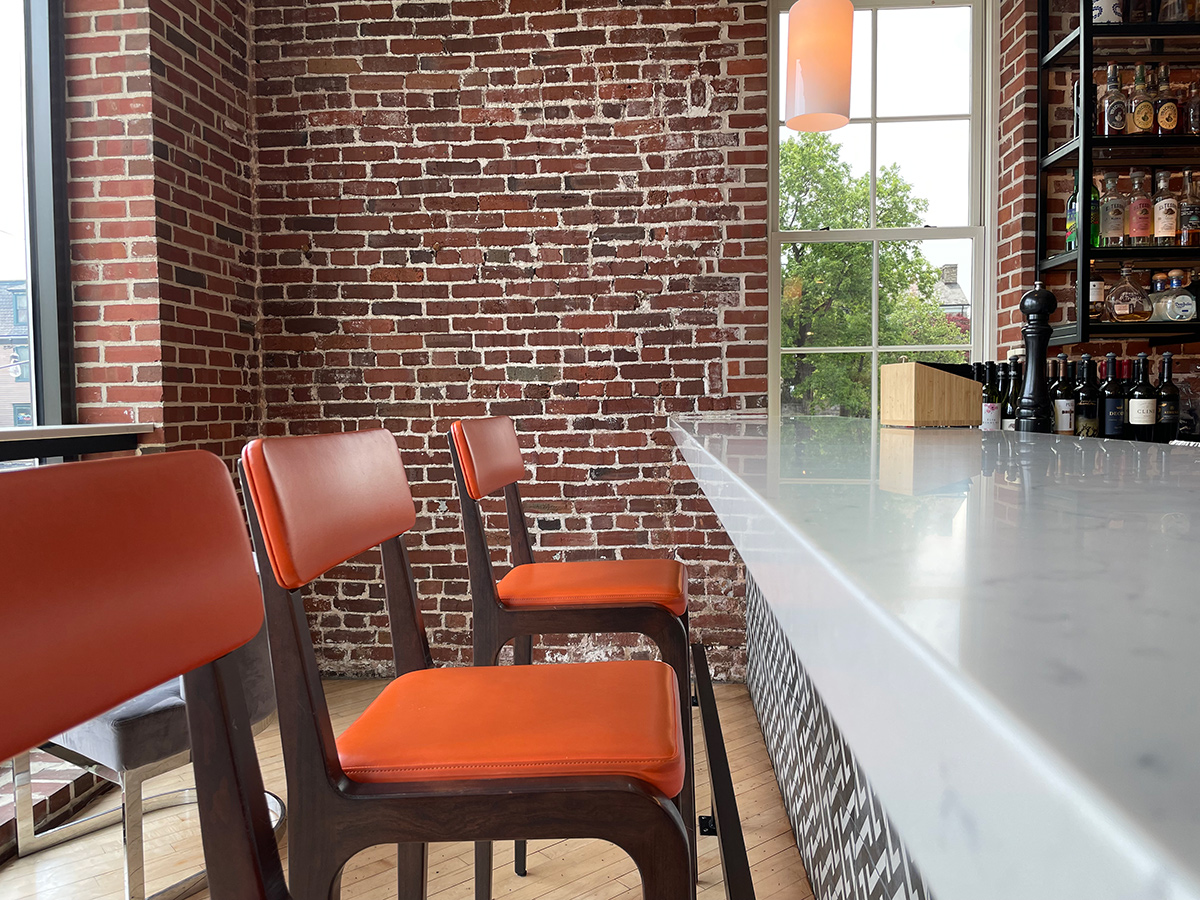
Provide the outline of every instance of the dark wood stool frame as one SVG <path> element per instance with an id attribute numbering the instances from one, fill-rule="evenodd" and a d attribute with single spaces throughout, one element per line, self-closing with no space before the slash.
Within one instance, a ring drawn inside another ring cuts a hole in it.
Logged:
<path id="1" fill-rule="evenodd" d="M 479 502 L 468 493 L 461 459 L 452 432 L 447 432 L 465 535 L 472 609 L 473 655 L 475 665 L 494 665 L 505 643 L 513 641 L 515 665 L 532 663 L 532 636 L 538 634 L 601 633 L 632 633 L 645 635 L 657 645 L 663 661 L 674 670 L 680 689 L 680 701 L 687 766 L 679 807 L 687 828 L 694 885 L 697 874 L 693 747 L 687 613 L 677 617 L 666 608 L 650 602 L 620 606 L 578 604 L 515 609 L 504 606 L 499 598 Z M 510 541 L 512 567 L 533 563 L 532 550 L 518 484 L 512 481 L 503 488 Z M 492 850 L 490 844 L 478 844 L 475 852 L 476 900 L 491 900 Z M 526 875 L 526 840 L 516 841 L 514 867 L 518 875 Z M 485 884 L 480 878 L 480 872 L 488 872 Z"/>
<path id="2" fill-rule="evenodd" d="M 641 875 L 646 900 L 682 900 L 691 894 L 688 833 L 675 803 L 648 784 L 632 777 L 547 777 L 399 783 L 359 783 L 348 778 L 341 767 L 302 600 L 303 589 L 289 591 L 276 583 L 254 505 L 246 505 L 262 585 L 275 677 L 291 814 L 289 841 L 289 882 L 295 900 L 338 900 L 342 867 L 353 855 L 368 847 L 390 842 L 398 845 L 398 900 L 425 900 L 428 842 L 513 840 L 519 838 L 598 838 L 618 845 L 632 857 Z M 400 536 L 381 543 L 386 607 L 391 623 L 397 675 L 428 667 L 431 659 L 408 556 Z M 239 462 L 244 498 L 253 496 Z"/>

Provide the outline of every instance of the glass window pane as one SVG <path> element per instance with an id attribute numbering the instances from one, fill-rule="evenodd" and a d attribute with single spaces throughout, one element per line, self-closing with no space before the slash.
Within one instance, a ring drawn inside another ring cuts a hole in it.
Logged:
<path id="1" fill-rule="evenodd" d="M 972 240 L 894 241 L 880 242 L 879 339 L 881 346 L 970 343 L 972 288 Z"/>
<path id="2" fill-rule="evenodd" d="M 882 227 L 943 226 L 961 226 L 969 224 L 969 199 L 971 147 L 969 119 L 938 122 L 891 123 L 878 125 L 878 160 L 879 168 L 877 192 L 878 225 Z"/>
<path id="3" fill-rule="evenodd" d="M 810 353 L 806 354 L 784 354 L 782 358 L 782 414 L 787 415 L 817 415 L 863 417 L 870 415 L 872 370 L 870 353 Z"/>
<path id="4" fill-rule="evenodd" d="M 34 425 L 29 303 L 26 279 L 26 191 L 24 156 L 25 146 L 24 36 L 25 32 L 23 3 L 0 3 L 0 82 L 11 87 L 0 93 L 0 120 L 12 126 L 0 131 L 0 427 Z"/>
<path id="5" fill-rule="evenodd" d="M 872 246 L 871 242 L 829 243 L 784 244 L 781 254 L 782 292 L 781 300 L 782 348 L 870 346 L 872 338 Z"/>
<path id="6" fill-rule="evenodd" d="M 971 64 L 972 44 L 971 11 L 969 7 L 880 10 L 878 14 L 878 71 L 889 74 L 878 83 L 878 116 L 903 116 L 969 114 L 971 110 Z"/>
<path id="7" fill-rule="evenodd" d="M 872 71 L 871 42 L 872 20 L 870 10 L 861 10 L 854 13 L 851 76 L 851 97 L 850 118 L 864 118 L 871 116 L 871 79 Z M 786 100 L 786 92 L 783 87 L 784 68 L 787 58 L 788 16 L 786 11 L 778 17 L 778 58 L 781 69 L 777 76 L 780 82 L 778 115 L 780 123 L 785 119 L 784 107 Z"/>
<path id="8" fill-rule="evenodd" d="M 870 124 L 847 125 L 830 133 L 798 133 L 785 128 L 780 130 L 780 227 L 784 230 L 807 230 L 857 228 L 869 227 Z"/>

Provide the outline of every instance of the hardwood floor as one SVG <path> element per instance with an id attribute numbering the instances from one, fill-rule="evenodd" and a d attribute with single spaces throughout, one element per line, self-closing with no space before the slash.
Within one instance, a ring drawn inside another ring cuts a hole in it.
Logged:
<path id="1" fill-rule="evenodd" d="M 758 900 L 808 900 L 812 897 L 746 689 L 741 685 L 716 685 L 716 694 Z M 512 843 L 496 845 L 494 897 L 509 900 L 634 900 L 641 897 L 639 876 L 628 855 L 611 844 L 592 840 L 530 841 L 527 877 L 519 878 L 512 872 Z M 122 900 L 120 829 L 115 827 L 0 867 L 0 900 Z M 196 817 L 193 806 L 156 813 L 146 818 L 146 866 L 149 893 L 203 865 Z M 396 894 L 394 849 L 382 845 L 355 856 L 344 871 L 342 896 L 347 900 L 389 900 Z M 430 849 L 429 892 L 430 900 L 469 900 L 473 895 L 472 844 L 433 844 Z M 340 732 L 383 688 L 384 680 L 332 680 L 325 685 L 335 730 Z M 700 837 L 698 900 L 724 900 L 716 837 Z M 257 747 L 267 788 L 284 797 L 285 783 L 278 731 L 273 725 L 260 735 Z M 697 761 L 696 782 L 698 809 L 708 811 L 708 778 L 697 715 L 696 723 Z M 147 795 L 189 786 L 190 767 L 148 782 Z M 117 794 L 112 791 L 93 808 L 116 805 Z M 207 890 L 194 896 L 207 899 Z"/>

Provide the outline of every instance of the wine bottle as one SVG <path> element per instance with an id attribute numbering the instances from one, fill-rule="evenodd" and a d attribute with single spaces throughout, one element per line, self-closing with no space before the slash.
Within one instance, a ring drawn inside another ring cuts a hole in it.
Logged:
<path id="1" fill-rule="evenodd" d="M 1056 434 L 1069 435 L 1074 435 L 1075 399 L 1074 380 L 1067 365 L 1060 354 L 1060 370 L 1059 377 L 1053 397 L 1054 417 L 1054 430 Z"/>
<path id="2" fill-rule="evenodd" d="M 1081 375 L 1075 396 L 1075 415 L 1074 432 L 1076 436 L 1087 437 L 1099 437 L 1099 391 L 1095 375 L 1095 365 L 1090 354 L 1083 354 L 1080 365 Z"/>
<path id="3" fill-rule="evenodd" d="M 1105 380 L 1100 387 L 1101 403 L 1101 433 L 1104 438 L 1120 438 L 1124 437 L 1125 417 L 1125 392 L 1118 371 L 1116 354 L 1111 352 L 1106 355 L 1105 372 Z"/>
<path id="4" fill-rule="evenodd" d="M 1162 356 L 1159 384 L 1157 390 L 1157 420 L 1155 428 L 1155 440 L 1160 443 L 1169 443 L 1177 438 L 1180 424 L 1180 394 L 1172 379 L 1172 360 L 1173 354 L 1169 351 L 1165 351 Z"/>
<path id="5" fill-rule="evenodd" d="M 1000 398 L 997 385 L 997 372 L 996 363 L 990 361 L 985 364 L 985 380 L 981 390 L 982 400 L 981 430 L 988 431 L 999 431 L 1001 426 L 1000 409 Z"/>
<path id="6" fill-rule="evenodd" d="M 1155 433 L 1157 394 L 1149 379 L 1149 363 L 1147 354 L 1143 352 L 1138 354 L 1134 364 L 1134 382 L 1128 394 L 1128 414 L 1130 436 L 1132 440 L 1149 442 L 1153 441 Z"/>
<path id="7" fill-rule="evenodd" d="M 999 378 L 999 391 L 1001 414 L 1001 430 L 1015 430 L 1015 406 L 1012 402 L 1013 380 L 1011 366 L 1009 362 L 1002 362 L 998 364 Z"/>

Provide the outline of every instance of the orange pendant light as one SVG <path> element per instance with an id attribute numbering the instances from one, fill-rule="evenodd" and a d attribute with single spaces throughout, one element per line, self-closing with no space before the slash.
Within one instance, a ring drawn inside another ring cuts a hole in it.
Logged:
<path id="1" fill-rule="evenodd" d="M 852 0 L 798 0 L 789 10 L 788 28 L 787 65 L 785 72 L 785 124 L 793 130 L 811 132 L 830 131 L 844 126 L 849 120 L 853 21 L 854 9 Z"/>

